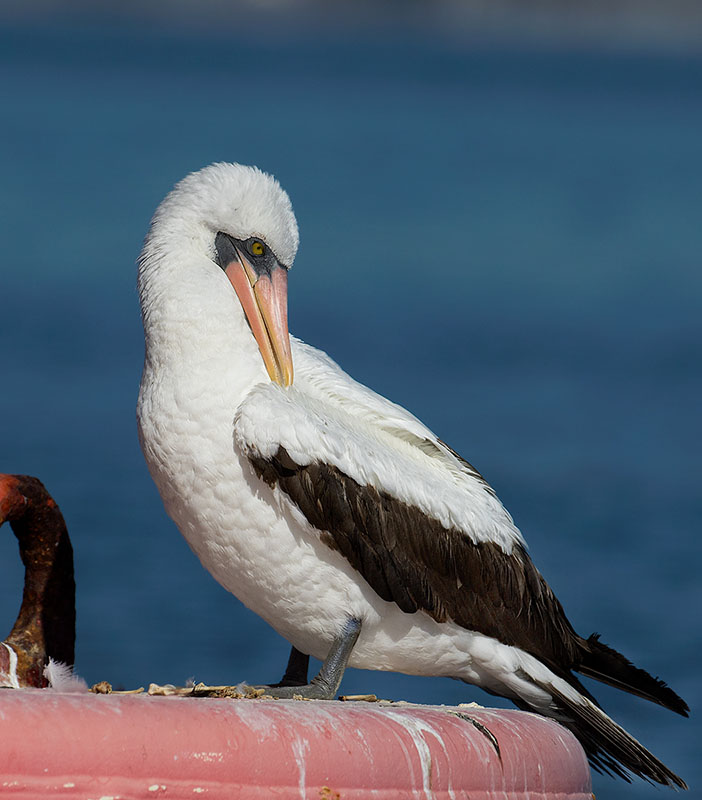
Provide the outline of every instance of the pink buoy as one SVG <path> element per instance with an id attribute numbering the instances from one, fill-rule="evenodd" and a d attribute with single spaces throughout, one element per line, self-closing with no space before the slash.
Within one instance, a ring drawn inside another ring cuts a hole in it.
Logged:
<path id="1" fill-rule="evenodd" d="M 18 690 L 0 691 L 0 796 L 25 800 L 56 798 L 103 800 L 123 798 L 311 798 L 329 800 L 381 798 L 385 800 L 469 798 L 473 800 L 556 800 L 592 800 L 591 781 L 587 760 L 577 740 L 559 724 L 525 712 L 467 707 L 436 707 L 314 701 L 205 699 L 124 695 L 69 694 L 50 690 Z"/>

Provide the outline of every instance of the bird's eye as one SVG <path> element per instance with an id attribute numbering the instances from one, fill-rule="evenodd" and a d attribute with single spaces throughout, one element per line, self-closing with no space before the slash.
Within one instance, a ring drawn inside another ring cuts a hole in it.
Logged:
<path id="1" fill-rule="evenodd" d="M 255 240 L 250 244 L 249 249 L 252 255 L 257 256 L 262 256 L 265 251 L 265 247 L 263 243 L 257 240 Z"/>

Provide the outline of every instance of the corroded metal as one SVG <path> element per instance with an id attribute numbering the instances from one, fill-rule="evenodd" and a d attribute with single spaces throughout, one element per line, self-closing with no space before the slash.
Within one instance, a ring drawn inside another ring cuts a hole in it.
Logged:
<path id="1" fill-rule="evenodd" d="M 20 556 L 25 568 L 25 580 L 21 607 L 16 621 L 9 635 L 0 645 L 0 677 L 4 685 L 42 687 L 47 683 L 43 673 L 49 658 L 70 665 L 74 662 L 75 626 L 75 588 L 72 547 L 63 517 L 56 503 L 39 480 L 30 476 L 0 474 L 0 525 L 8 521 L 19 543 Z"/>

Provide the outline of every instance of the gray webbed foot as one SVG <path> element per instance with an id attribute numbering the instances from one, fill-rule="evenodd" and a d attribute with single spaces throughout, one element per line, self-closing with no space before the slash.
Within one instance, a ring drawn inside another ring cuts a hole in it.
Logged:
<path id="1" fill-rule="evenodd" d="M 264 690 L 265 695 L 281 699 L 297 697 L 308 699 L 334 699 L 337 693 L 352 651 L 355 645 L 361 630 L 361 621 L 355 618 L 350 618 L 344 628 L 334 640 L 317 676 L 307 683 L 307 673 L 309 657 L 292 647 L 285 675 L 279 684 L 271 686 L 254 686 L 254 690 Z"/>

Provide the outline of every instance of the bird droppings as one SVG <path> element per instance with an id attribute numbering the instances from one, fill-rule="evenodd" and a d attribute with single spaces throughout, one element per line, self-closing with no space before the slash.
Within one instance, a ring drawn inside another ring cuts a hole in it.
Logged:
<path id="1" fill-rule="evenodd" d="M 418 719 L 407 716 L 393 714 L 393 721 L 404 729 L 409 735 L 415 747 L 419 759 L 422 776 L 423 791 L 427 800 L 432 800 L 433 796 L 432 782 L 433 774 L 433 766 L 431 750 L 423 733 L 429 733 L 444 747 L 441 737 L 430 725 Z"/>
<path id="2" fill-rule="evenodd" d="M 299 788 L 301 800 L 306 800 L 306 773 L 307 757 L 309 750 L 309 743 L 304 739 L 297 737 L 290 743 L 299 772 Z"/>
<path id="3" fill-rule="evenodd" d="M 148 791 L 150 792 L 165 791 L 167 786 L 158 784 L 153 784 L 148 787 Z"/>

